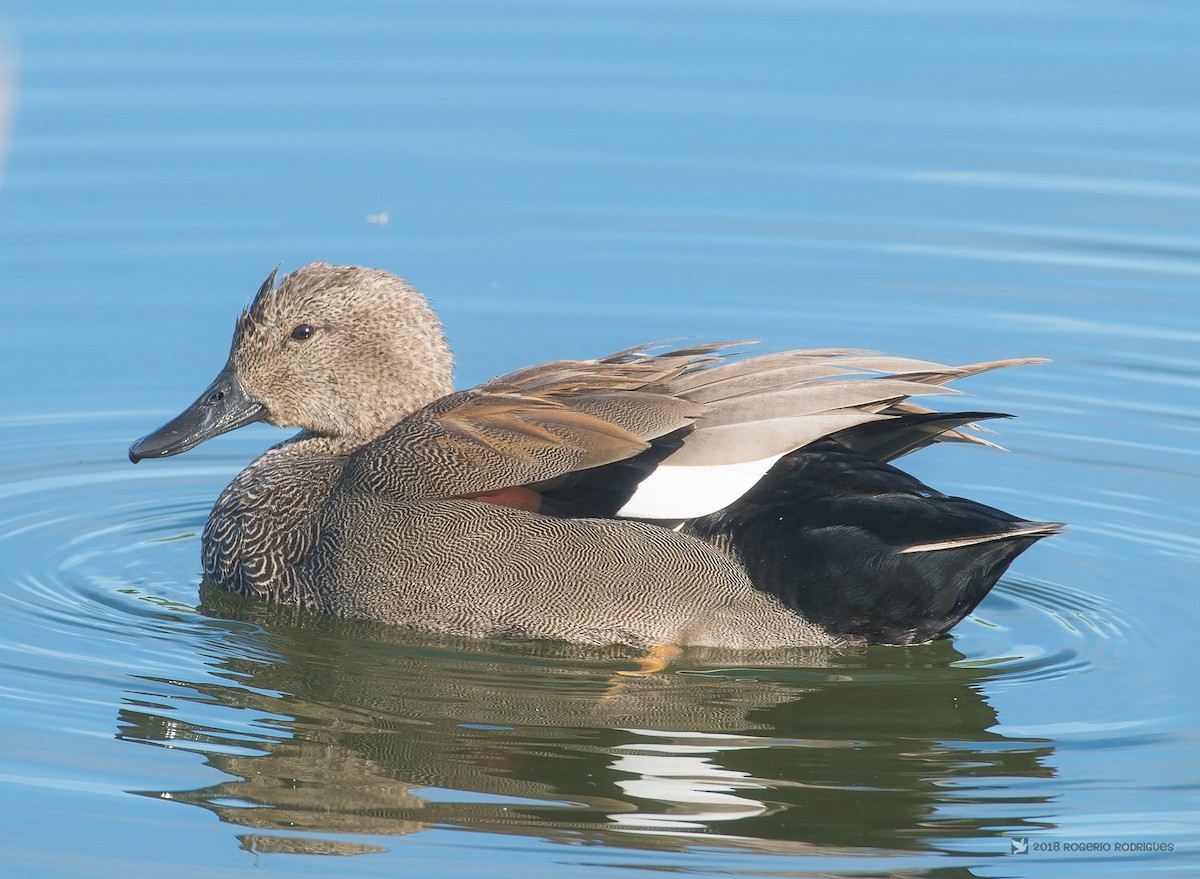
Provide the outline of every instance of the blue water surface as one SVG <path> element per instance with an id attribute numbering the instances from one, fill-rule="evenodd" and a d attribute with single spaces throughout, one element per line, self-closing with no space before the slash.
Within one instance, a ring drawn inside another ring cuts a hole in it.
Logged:
<path id="1" fill-rule="evenodd" d="M 732 2 L 183 2 L 3 0 L 0 18 L 7 137 L 0 181 L 0 272 L 6 292 L 0 470 L 0 861 L 11 876 L 520 876 L 1121 876 L 1191 872 L 1200 865 L 1197 566 L 1200 561 L 1200 104 L 1197 8 L 1188 0 Z M 1009 451 L 940 446 L 904 463 L 930 484 L 1070 529 L 1030 550 L 952 638 L 920 647 L 782 653 L 769 661 L 695 655 L 651 679 L 612 683 L 634 654 L 560 646 L 465 642 L 305 616 L 200 589 L 199 530 L 220 487 L 281 432 L 250 427 L 170 461 L 129 465 L 126 446 L 191 401 L 223 364 L 235 316 L 277 262 L 287 271 L 315 258 L 400 272 L 432 297 L 457 353 L 460 387 L 535 361 L 594 356 L 657 339 L 762 339 L 765 348 L 848 346 L 952 363 L 1037 354 L 1054 361 L 964 382 L 973 409 L 1015 412 L 994 438 Z"/>

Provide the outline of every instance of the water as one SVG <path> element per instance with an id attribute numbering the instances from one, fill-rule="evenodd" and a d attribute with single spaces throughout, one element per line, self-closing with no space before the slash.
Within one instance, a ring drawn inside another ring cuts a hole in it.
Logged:
<path id="1" fill-rule="evenodd" d="M 1195 11 L 1189 2 L 416 4 L 56 3 L 10 0 L 0 9 L 15 100 L 0 192 L 0 252 L 7 306 L 0 427 L 0 856 L 12 876 L 235 875 L 252 869 L 290 876 L 446 875 L 1123 876 L 1197 868 L 1198 467 L 1200 114 L 1196 96 Z M 1055 362 L 970 381 L 970 406 L 1018 413 L 998 428 L 1008 453 L 946 446 L 911 459 L 911 470 L 937 486 L 1071 528 L 1030 551 L 951 639 L 919 647 L 745 657 L 695 654 L 653 679 L 615 681 L 632 653 L 546 645 L 463 642 L 309 616 L 199 591 L 198 533 L 216 492 L 278 433 L 251 427 L 170 461 L 128 465 L 125 446 L 191 400 L 222 364 L 234 316 L 276 261 L 291 269 L 313 258 L 395 269 L 431 294 L 451 333 L 463 386 L 533 361 L 597 354 L 655 338 L 763 338 L 766 347 L 855 346 L 950 362 L 1042 354 Z M 1030 853 L 1010 855 L 1012 837 L 1028 837 Z"/>

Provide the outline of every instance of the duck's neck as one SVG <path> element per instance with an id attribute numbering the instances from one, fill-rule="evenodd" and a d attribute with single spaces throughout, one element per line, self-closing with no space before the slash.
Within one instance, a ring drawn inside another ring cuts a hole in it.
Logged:
<path id="1" fill-rule="evenodd" d="M 380 372 L 373 382 L 354 389 L 343 387 L 342 392 L 352 404 L 341 408 L 340 416 L 330 415 L 332 430 L 312 432 L 327 439 L 330 454 L 347 454 L 377 439 L 405 418 L 435 401 L 453 393 L 453 372 L 451 352 L 439 329 L 428 338 L 414 340 L 405 350 L 394 352 L 380 368 Z"/>
<path id="2" fill-rule="evenodd" d="M 350 435 L 333 436 L 316 434 L 306 430 L 302 430 L 281 445 L 286 447 L 290 455 L 321 457 L 346 457 L 370 441 Z"/>
<path id="3" fill-rule="evenodd" d="M 397 394 L 361 394 L 339 414 L 327 413 L 324 424 L 311 426 L 295 436 L 294 442 L 303 442 L 309 453 L 331 455 L 348 455 L 377 439 L 414 412 L 454 392 L 448 369 L 438 374 L 399 376 L 382 383 L 384 387 L 397 388 Z"/>

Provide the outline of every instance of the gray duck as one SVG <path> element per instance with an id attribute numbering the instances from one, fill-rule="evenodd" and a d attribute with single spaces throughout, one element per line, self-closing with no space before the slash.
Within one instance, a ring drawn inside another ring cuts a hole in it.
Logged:
<path id="1" fill-rule="evenodd" d="M 1003 360 L 957 367 L 845 349 L 798 350 L 747 358 L 732 354 L 733 342 L 666 350 L 645 346 L 590 360 L 552 362 L 509 373 L 468 390 L 454 391 L 452 357 L 441 327 L 425 298 L 399 277 L 381 270 L 311 263 L 277 281 L 273 271 L 237 322 L 228 361 L 213 383 L 182 414 L 132 445 L 130 460 L 179 454 L 207 439 L 256 421 L 302 430 L 259 456 L 219 495 L 201 538 L 204 575 L 219 588 L 338 615 L 468 636 L 549 639 L 670 650 L 691 645 L 748 649 L 872 643 L 913 644 L 940 637 L 971 612 L 1020 553 L 1061 525 L 1026 521 L 992 507 L 937 492 L 888 462 L 939 441 L 988 443 L 973 432 L 975 423 L 1004 415 L 988 412 L 934 412 L 913 400 L 946 393 L 952 380 L 1037 359 Z"/>

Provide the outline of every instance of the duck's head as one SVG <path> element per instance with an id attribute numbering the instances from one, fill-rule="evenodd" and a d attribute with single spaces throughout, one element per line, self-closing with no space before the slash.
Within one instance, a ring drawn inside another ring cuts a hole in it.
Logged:
<path id="1" fill-rule="evenodd" d="M 372 269 L 311 263 L 286 276 L 276 288 L 274 270 L 263 283 L 253 301 L 237 321 L 228 362 L 211 385 L 180 415 L 131 446 L 130 460 L 178 454 L 214 436 L 260 420 L 280 427 L 299 427 L 332 440 L 334 447 L 354 448 L 379 436 L 404 416 L 452 390 L 452 358 L 439 323 L 423 296 L 394 274 Z"/>

